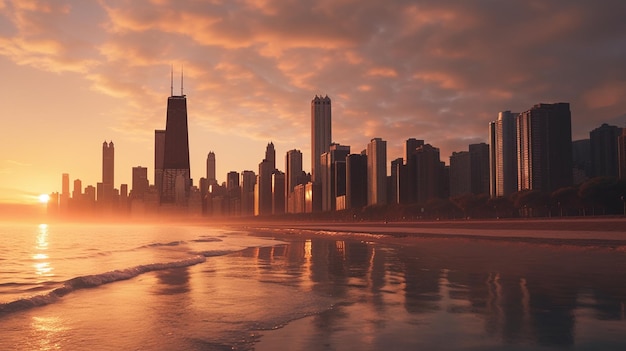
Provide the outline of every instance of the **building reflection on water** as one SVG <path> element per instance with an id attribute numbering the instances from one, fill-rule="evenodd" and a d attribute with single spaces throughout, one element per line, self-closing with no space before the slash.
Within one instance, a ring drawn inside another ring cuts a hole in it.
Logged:
<path id="1" fill-rule="evenodd" d="M 461 316 L 471 316 L 479 320 L 479 332 L 503 344 L 534 344 L 551 347 L 568 347 L 575 344 L 577 326 L 590 322 L 586 318 L 598 321 L 625 321 L 624 304 L 626 300 L 626 260 L 622 252 L 603 249 L 462 241 L 426 240 L 415 245 L 392 247 L 354 241 L 339 241 L 315 238 L 308 240 L 294 240 L 285 245 L 268 248 L 250 249 L 246 255 L 257 258 L 260 267 L 267 267 L 267 274 L 285 274 L 284 280 L 338 300 L 338 305 L 366 304 L 379 318 L 377 323 L 382 327 L 396 301 L 400 301 L 406 317 L 396 315 L 391 318 L 405 318 L 409 323 L 435 317 L 454 320 Z M 345 315 L 331 311 L 320 315 L 315 324 L 320 334 L 333 333 L 333 328 Z M 590 314 L 581 313 L 588 310 Z"/>

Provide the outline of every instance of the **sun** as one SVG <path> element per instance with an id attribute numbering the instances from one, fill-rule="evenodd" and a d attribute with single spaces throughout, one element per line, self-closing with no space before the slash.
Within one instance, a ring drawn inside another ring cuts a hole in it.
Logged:
<path id="1" fill-rule="evenodd" d="M 38 199 L 40 203 L 44 203 L 44 204 L 49 202 L 50 198 L 51 197 L 47 194 L 42 194 L 38 196 Z"/>

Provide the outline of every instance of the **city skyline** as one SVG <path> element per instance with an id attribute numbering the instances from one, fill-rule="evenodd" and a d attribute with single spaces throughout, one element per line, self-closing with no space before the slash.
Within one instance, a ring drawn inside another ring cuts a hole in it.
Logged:
<path id="1" fill-rule="evenodd" d="M 279 160 L 290 149 L 302 150 L 304 170 L 310 173 L 309 122 L 307 103 L 315 93 L 333 98 L 333 142 L 352 146 L 354 154 L 376 136 L 388 142 L 387 160 L 401 157 L 404 140 L 415 137 L 440 149 L 442 162 L 454 151 L 466 150 L 468 144 L 487 142 L 487 126 L 501 110 L 522 111 L 538 103 L 570 102 L 574 140 L 589 138 L 589 132 L 604 123 L 624 128 L 626 108 L 623 60 L 626 55 L 625 25 L 619 16 L 626 5 L 621 2 L 608 3 L 601 8 L 590 3 L 555 2 L 541 5 L 518 2 L 486 7 L 480 3 L 451 5 L 435 4 L 363 3 L 359 13 L 342 3 L 324 5 L 327 12 L 313 4 L 277 4 L 233 8 L 233 18 L 254 18 L 258 27 L 236 30 L 220 20 L 223 8 L 179 2 L 175 16 L 165 5 L 66 2 L 21 4 L 3 1 L 0 5 L 0 65 L 9 88 L 4 96 L 5 122 L 0 169 L 0 202 L 35 203 L 37 195 L 59 189 L 59 174 L 68 173 L 72 181 L 79 178 L 84 186 L 97 184 L 101 177 L 98 140 L 115 140 L 115 187 L 131 183 L 132 167 L 142 166 L 152 170 L 154 129 L 163 128 L 164 100 L 170 88 L 170 66 L 179 71 L 184 64 L 189 105 L 190 168 L 195 185 L 205 173 L 206 154 L 212 150 L 217 156 L 217 179 L 221 184 L 229 171 L 255 170 L 266 144 L 273 141 Z"/>

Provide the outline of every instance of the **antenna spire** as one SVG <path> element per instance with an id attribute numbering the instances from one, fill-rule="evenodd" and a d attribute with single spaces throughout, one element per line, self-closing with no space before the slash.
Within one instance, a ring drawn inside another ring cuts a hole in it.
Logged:
<path id="1" fill-rule="evenodd" d="M 173 96 L 173 64 L 171 64 L 171 95 L 169 96 Z"/>
<path id="2" fill-rule="evenodd" d="M 181 63 L 181 96 L 184 96 L 183 91 L 183 66 Z"/>

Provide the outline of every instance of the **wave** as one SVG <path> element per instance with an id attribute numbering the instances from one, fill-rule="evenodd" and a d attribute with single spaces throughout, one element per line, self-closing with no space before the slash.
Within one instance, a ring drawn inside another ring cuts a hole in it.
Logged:
<path id="1" fill-rule="evenodd" d="M 204 257 L 213 257 L 226 255 L 235 252 L 239 250 L 208 250 L 206 251 L 194 251 L 190 252 L 190 254 L 203 256 Z"/>
<path id="2" fill-rule="evenodd" d="M 97 287 L 106 284 L 123 280 L 127 280 L 142 274 L 154 271 L 192 266 L 206 261 L 205 255 L 197 255 L 186 259 L 164 263 L 156 263 L 137 266 L 121 270 L 112 271 L 99 274 L 76 277 L 65 281 L 62 286 L 55 289 L 45 294 L 37 295 L 6 303 L 0 304 L 0 315 L 11 313 L 50 304 L 56 301 L 60 298 L 72 292 L 77 290 Z"/>

